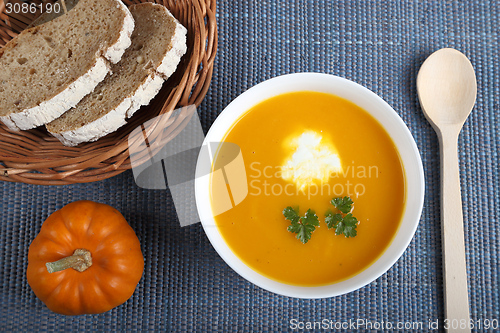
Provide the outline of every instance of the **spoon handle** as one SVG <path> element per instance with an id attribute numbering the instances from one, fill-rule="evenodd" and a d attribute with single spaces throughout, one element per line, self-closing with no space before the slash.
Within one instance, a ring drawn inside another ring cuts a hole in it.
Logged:
<path id="1" fill-rule="evenodd" d="M 441 205 L 443 261 L 445 313 L 445 324 L 449 327 L 448 332 L 470 332 L 469 323 L 469 310 L 465 253 L 463 220 L 458 160 L 458 137 L 460 130 L 460 126 L 446 126 L 439 131 L 441 155 Z"/>

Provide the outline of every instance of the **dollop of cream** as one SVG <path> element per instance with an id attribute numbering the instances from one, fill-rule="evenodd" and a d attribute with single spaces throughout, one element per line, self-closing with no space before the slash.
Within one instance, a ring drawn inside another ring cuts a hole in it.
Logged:
<path id="1" fill-rule="evenodd" d="M 286 143 L 292 152 L 290 157 L 285 160 L 282 170 L 281 175 L 284 180 L 294 182 L 301 191 L 315 182 L 323 183 L 327 183 L 331 174 L 342 170 L 340 159 L 333 144 L 326 142 L 320 134 L 314 131 L 308 130 L 298 136 L 293 138 Z"/>

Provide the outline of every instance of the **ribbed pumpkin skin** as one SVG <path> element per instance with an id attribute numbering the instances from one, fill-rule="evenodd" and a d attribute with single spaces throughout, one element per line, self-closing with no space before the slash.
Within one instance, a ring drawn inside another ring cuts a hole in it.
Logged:
<path id="1" fill-rule="evenodd" d="M 30 245 L 28 256 L 27 280 L 35 294 L 52 311 L 66 315 L 95 314 L 105 312 L 123 303 L 131 297 L 143 273 L 144 261 L 139 241 L 134 231 L 120 213 L 115 209 L 107 205 L 88 201 L 78 201 L 69 204 L 52 214 L 43 224 L 39 234 Z M 92 266 L 83 272 L 79 272 L 71 268 L 49 274 L 45 264 L 73 255 L 74 251 L 81 248 L 89 250 L 92 257 Z"/>

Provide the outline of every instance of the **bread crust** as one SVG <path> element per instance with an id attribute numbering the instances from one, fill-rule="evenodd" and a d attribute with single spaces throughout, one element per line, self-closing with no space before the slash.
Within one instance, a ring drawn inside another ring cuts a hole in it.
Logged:
<path id="1" fill-rule="evenodd" d="M 185 54 L 187 50 L 186 41 L 186 36 L 187 32 L 186 28 L 179 23 L 170 13 L 168 13 L 175 21 L 177 23 L 173 38 L 172 39 L 172 48 L 165 56 L 156 71 L 166 79 L 168 79 L 175 71 L 180 61 L 181 57 Z"/>
<path id="2" fill-rule="evenodd" d="M 134 29 L 135 23 L 131 13 L 121 0 L 116 0 L 125 14 L 124 23 L 118 39 L 113 45 L 111 45 L 103 56 L 114 64 L 119 62 L 123 54 L 126 50 L 131 44 L 131 36 Z"/>
<path id="3" fill-rule="evenodd" d="M 187 48 L 186 43 L 186 38 L 187 30 L 172 16 L 170 12 L 165 8 L 168 14 L 176 23 L 176 27 L 171 41 L 172 47 L 165 55 L 157 68 L 153 70 L 149 76 L 126 98 L 115 108 L 100 118 L 92 122 L 73 130 L 56 133 L 50 132 L 66 146 L 75 146 L 83 142 L 92 142 L 106 135 L 115 131 L 122 126 L 126 124 L 126 119 L 131 117 L 141 106 L 148 105 L 160 90 L 165 80 L 171 76 L 177 67 L 182 57 L 186 52 Z M 152 6 L 161 6 L 159 5 L 148 4 Z M 47 128 L 50 131 L 49 125 Z"/>

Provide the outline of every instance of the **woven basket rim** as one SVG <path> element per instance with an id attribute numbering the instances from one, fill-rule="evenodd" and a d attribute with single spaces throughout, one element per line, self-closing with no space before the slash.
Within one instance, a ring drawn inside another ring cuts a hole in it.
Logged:
<path id="1" fill-rule="evenodd" d="M 165 5 L 171 12 L 188 30 L 188 50 L 174 74 L 164 85 L 160 92 L 147 107 L 143 107 L 129 120 L 127 124 L 116 132 L 94 142 L 81 144 L 75 147 L 66 147 L 42 128 L 18 132 L 10 131 L 4 124 L 0 123 L 0 180 L 41 185 L 59 185 L 92 182 L 110 178 L 131 168 L 127 137 L 134 129 L 147 121 L 160 115 L 166 115 L 167 117 L 158 117 L 165 120 L 173 110 L 181 106 L 194 105 L 199 106 L 207 93 L 213 72 L 214 59 L 217 51 L 217 28 L 215 15 L 216 7 L 216 0 L 158 0 L 154 1 L 122 0 L 127 6 L 143 2 L 155 2 Z M 38 17 L 39 13 L 23 15 L 7 14 L 4 0 L 0 0 L 0 48 Z M 9 3 L 21 2 L 21 0 L 10 0 Z M 35 4 L 41 0 L 33 0 Z"/>

